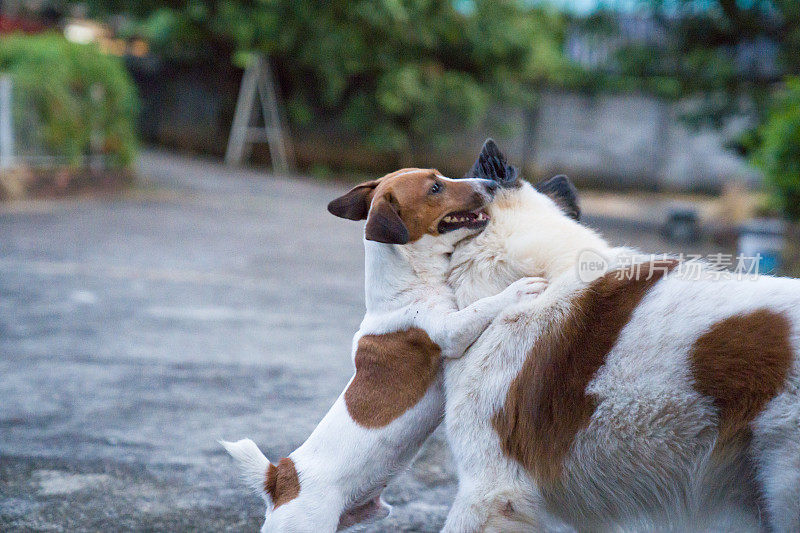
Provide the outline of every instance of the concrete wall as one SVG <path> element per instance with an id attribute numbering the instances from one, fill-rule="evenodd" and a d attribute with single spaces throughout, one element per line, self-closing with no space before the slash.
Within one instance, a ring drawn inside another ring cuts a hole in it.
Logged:
<path id="1" fill-rule="evenodd" d="M 536 112 L 516 108 L 494 108 L 479 127 L 453 135 L 450 145 L 443 150 L 419 149 L 396 161 L 371 155 L 361 165 L 358 160 L 361 150 L 352 143 L 335 151 L 340 158 L 349 153 L 351 166 L 379 171 L 389 166 L 423 165 L 436 167 L 449 174 L 458 175 L 470 167 L 485 138 L 494 137 L 514 165 L 522 167 L 525 175 L 533 179 L 545 178 L 557 174 L 568 174 L 578 185 L 617 189 L 688 191 L 720 191 L 727 182 L 739 182 L 751 187 L 759 187 L 762 177 L 744 159 L 725 147 L 723 135 L 713 130 L 693 131 L 680 120 L 678 111 L 672 104 L 647 95 L 587 95 L 554 92 L 544 94 Z M 324 139 L 311 140 L 303 134 L 303 162 L 318 157 L 325 142 L 336 142 L 337 136 L 329 132 Z"/>
<path id="2" fill-rule="evenodd" d="M 531 163 L 531 171 L 541 175 L 564 173 L 574 176 L 576 180 L 619 187 L 683 190 L 699 189 L 719 190 L 725 182 L 739 181 L 755 187 L 762 178 L 745 160 L 724 147 L 724 138 L 716 131 L 693 131 L 680 121 L 676 109 L 668 103 L 646 95 L 606 95 L 592 96 L 564 93 L 548 93 L 543 96 L 537 119 L 532 125 L 533 133 L 527 158 Z"/>

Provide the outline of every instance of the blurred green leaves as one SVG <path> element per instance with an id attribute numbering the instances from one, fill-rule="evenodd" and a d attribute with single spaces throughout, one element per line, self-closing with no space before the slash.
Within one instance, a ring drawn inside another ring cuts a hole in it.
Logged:
<path id="1" fill-rule="evenodd" d="M 649 62 L 646 53 L 638 56 L 637 61 L 623 62 L 623 73 L 638 76 L 666 75 L 674 80 L 675 98 L 692 98 L 697 103 L 687 117 L 692 124 L 721 128 L 730 117 L 745 114 L 754 114 L 757 122 L 762 121 L 767 110 L 768 94 L 771 86 L 787 73 L 800 73 L 800 2 L 795 0 L 639 0 L 667 35 L 666 42 L 650 48 Z"/>
<path id="2" fill-rule="evenodd" d="M 34 36 L 16 35 L 0 39 L 0 72 L 10 73 L 18 93 L 25 95 L 26 101 L 34 106 L 36 114 L 41 118 L 44 140 L 53 154 L 63 157 L 72 165 L 81 165 L 88 154 L 103 154 L 110 165 L 120 167 L 130 165 L 136 149 L 135 122 L 138 102 L 134 86 L 119 58 L 101 53 L 96 46 L 71 43 L 58 34 L 44 34 Z"/>
<path id="3" fill-rule="evenodd" d="M 283 90 L 292 123 L 307 126 L 315 119 L 340 121 L 376 148 L 400 151 L 419 143 L 445 143 L 449 130 L 474 126 L 493 103 L 531 103 L 537 88 L 566 68 L 561 48 L 565 20 L 558 14 L 542 8 L 531 8 L 516 0 L 477 0 L 466 2 L 439 0 L 235 0 L 160 3 L 141 1 L 128 3 L 125 11 L 141 18 L 142 32 L 161 56 L 205 61 L 214 56 L 243 65 L 248 51 L 268 53 Z M 97 14 L 122 9 L 112 0 L 90 2 Z"/>
<path id="4" fill-rule="evenodd" d="M 794 222 L 800 222 L 800 77 L 787 78 L 785 89 L 775 99 L 766 121 L 759 131 L 760 142 L 754 156 L 754 161 L 763 171 L 772 190 L 783 212 Z"/>

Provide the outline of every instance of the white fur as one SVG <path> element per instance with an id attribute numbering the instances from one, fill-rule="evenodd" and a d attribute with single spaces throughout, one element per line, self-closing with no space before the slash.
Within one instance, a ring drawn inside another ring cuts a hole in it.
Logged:
<path id="1" fill-rule="evenodd" d="M 268 460 L 253 441 L 249 439 L 242 439 L 236 442 L 229 442 L 220 440 L 219 442 L 226 450 L 237 462 L 244 482 L 252 491 L 266 499 L 266 495 L 264 491 L 265 473 L 269 464 Z"/>
<path id="2" fill-rule="evenodd" d="M 320 533 L 353 523 L 382 519 L 389 513 L 389 507 L 380 500 L 380 493 L 392 476 L 410 463 L 424 441 L 441 422 L 444 412 L 444 394 L 441 373 L 418 403 L 386 426 L 378 429 L 364 428 L 352 419 L 347 408 L 343 392 L 305 443 L 290 455 L 298 473 L 301 488 L 298 497 L 274 509 L 262 488 L 261 492 L 268 504 L 263 531 L 283 531 Z M 541 279 L 521 279 L 498 294 L 477 301 L 461 310 L 457 308 L 452 290 L 447 285 L 448 258 L 456 243 L 471 235 L 469 230 L 458 230 L 439 236 L 426 235 L 415 242 L 401 246 L 365 240 L 366 282 L 366 314 L 353 340 L 352 357 L 355 358 L 358 342 L 363 335 L 377 335 L 401 331 L 416 327 L 423 329 L 440 348 L 444 358 L 458 358 L 502 309 L 511 304 L 539 294 L 546 287 Z M 223 444 L 239 463 L 249 485 L 257 487 L 263 482 L 268 462 L 250 440 Z M 484 191 L 485 182 L 469 179 L 476 191 Z"/>
<path id="3" fill-rule="evenodd" d="M 572 300 L 588 283 L 577 276 L 576 259 L 583 250 L 593 249 L 614 263 L 631 250 L 612 249 L 598 235 L 563 215 L 551 200 L 524 183 L 522 188 L 505 192 L 491 207 L 492 222 L 482 234 L 459 245 L 453 255 L 450 279 L 460 306 L 494 294 L 523 275 L 547 277 L 551 285 L 538 299 L 507 308 L 461 358 L 446 363 L 446 426 L 459 473 L 459 490 L 445 526 L 446 532 L 555 530 L 604 531 L 758 531 L 763 521 L 755 502 L 760 489 L 766 499 L 769 525 L 775 531 L 800 531 L 800 382 L 797 359 L 786 390 L 773 400 L 753 424 L 753 445 L 722 458 L 711 455 L 717 436 L 716 413 L 711 400 L 693 390 L 687 353 L 694 341 L 713 324 L 725 318 L 765 307 L 786 314 L 795 326 L 792 340 L 796 354 L 800 343 L 800 281 L 767 277 L 744 281 L 718 281 L 706 270 L 698 281 L 672 274 L 661 281 L 645 296 L 587 389 L 599 402 L 587 428 L 579 432 L 564 463 L 565 481 L 561 489 L 539 487 L 526 471 L 503 454 L 491 420 L 504 403 L 510 385 L 543 327 L 556 327 L 569 313 Z M 748 457 L 755 457 L 755 473 Z M 510 503 L 513 513 L 502 512 Z"/>

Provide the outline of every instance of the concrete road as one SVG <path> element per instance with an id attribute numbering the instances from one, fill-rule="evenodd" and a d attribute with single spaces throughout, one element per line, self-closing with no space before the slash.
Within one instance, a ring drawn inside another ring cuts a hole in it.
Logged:
<path id="1" fill-rule="evenodd" d="M 0 206 L 0 531 L 255 531 L 260 524 L 264 504 L 246 492 L 216 439 L 252 437 L 270 458 L 284 457 L 305 439 L 351 376 L 350 341 L 363 313 L 363 256 L 360 225 L 329 216 L 324 207 L 344 186 L 297 178 L 274 178 L 257 171 L 231 170 L 213 162 L 148 151 L 139 163 L 144 183 L 135 191 L 109 198 L 35 202 Z M 438 432 L 428 443 L 412 468 L 391 484 L 384 495 L 396 508 L 391 518 L 368 531 L 438 531 L 456 487 L 449 453 Z M 653 235 L 596 221 L 612 239 L 659 252 L 668 248 Z"/>

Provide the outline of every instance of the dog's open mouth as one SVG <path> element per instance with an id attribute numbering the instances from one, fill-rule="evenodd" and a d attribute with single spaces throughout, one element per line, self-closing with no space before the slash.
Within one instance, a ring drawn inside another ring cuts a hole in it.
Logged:
<path id="1" fill-rule="evenodd" d="M 438 226 L 438 231 L 440 234 L 464 228 L 471 229 L 480 229 L 486 226 L 490 219 L 489 215 L 482 209 L 478 209 L 473 211 L 462 211 L 450 213 L 441 219 Z"/>

